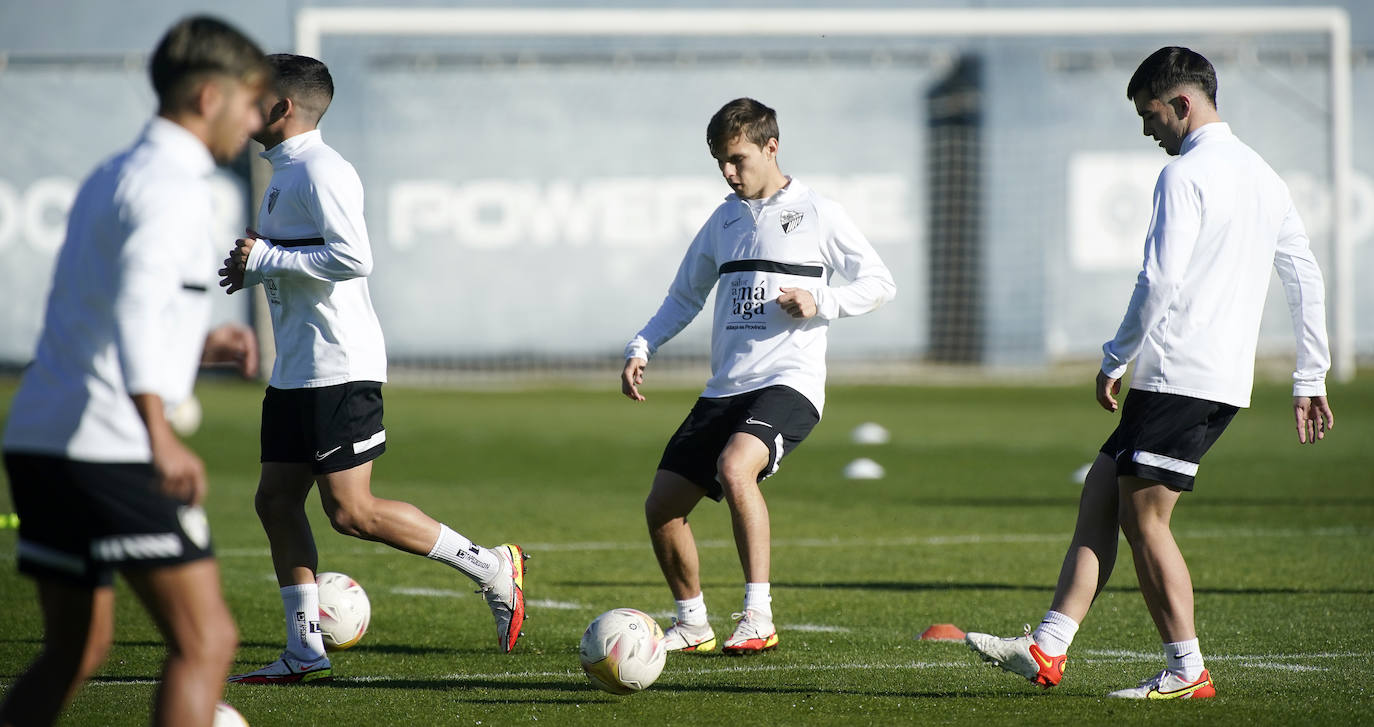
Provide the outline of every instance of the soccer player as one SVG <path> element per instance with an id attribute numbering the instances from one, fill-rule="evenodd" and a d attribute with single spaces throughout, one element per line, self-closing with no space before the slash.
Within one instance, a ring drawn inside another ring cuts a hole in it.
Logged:
<path id="1" fill-rule="evenodd" d="M 465 573 L 479 585 L 495 618 L 500 649 L 510 653 L 520 635 L 524 619 L 524 554 L 518 545 L 481 548 L 409 503 L 378 498 L 371 493 L 372 462 L 385 451 L 381 387 L 387 376 L 383 335 L 371 302 L 366 277 L 372 270 L 372 255 L 363 214 L 363 189 L 355 168 L 324 142 L 317 125 L 333 99 L 333 79 L 323 62 L 303 56 L 280 54 L 267 57 L 275 71 L 275 90 L 263 100 L 264 127 L 254 136 L 274 170 L 258 214 L 261 233 L 252 231 L 237 242 L 220 273 L 227 292 L 262 283 L 272 316 L 277 356 L 263 403 L 261 429 L 261 477 L 254 504 L 267 534 L 284 609 L 287 645 L 279 660 L 257 671 L 231 677 L 231 681 L 247 683 L 290 683 L 329 678 L 332 670 L 320 634 L 316 547 L 304 507 L 309 490 L 318 482 L 323 507 L 336 531 L 443 562 Z"/>
<path id="2" fill-rule="evenodd" d="M 645 401 L 640 391 L 648 359 L 697 315 L 713 287 L 716 291 L 712 346 L 712 376 L 690 413 L 667 444 L 644 507 L 653 548 L 677 605 L 677 616 L 665 635 L 669 650 L 705 652 L 717 648 L 700 587 L 698 554 L 687 517 L 704 495 L 728 505 L 746 583 L 743 607 L 722 650 L 735 655 L 773 649 L 778 643 L 769 593 L 770 523 L 759 483 L 777 471 L 784 456 L 798 446 L 820 419 L 824 404 L 826 334 L 831 320 L 870 312 L 895 295 L 893 278 L 875 251 L 840 206 L 779 171 L 779 131 L 774 110 L 751 98 L 740 98 L 723 105 L 707 125 L 707 145 L 731 191 L 693 239 L 660 308 L 626 347 L 621 391 L 633 401 Z M 832 280 L 838 272 L 848 283 Z"/>
<path id="3" fill-rule="evenodd" d="M 1217 76 L 1211 63 L 1187 48 L 1165 47 L 1145 59 L 1128 82 L 1127 93 L 1143 122 L 1143 133 L 1176 158 L 1160 174 L 1154 192 L 1153 217 L 1146 239 L 1143 267 L 1116 337 L 1107 343 L 1096 383 L 1096 400 L 1106 411 L 1117 412 L 1122 375 L 1133 360 L 1135 369 L 1119 425 L 1103 445 L 1085 480 L 1074 534 L 1063 563 L 1051 607 L 1033 633 L 1006 639 L 970 632 L 966 642 L 984 658 L 1047 689 L 1061 682 L 1069 644 L 1115 564 L 1119 527 L 1130 545 L 1142 595 L 1163 641 L 1166 668 L 1137 686 L 1112 692 L 1109 697 L 1148 699 L 1213 697 L 1217 691 L 1202 658 L 1194 623 L 1193 594 L 1189 571 L 1169 528 L 1171 514 L 1182 493 L 1192 490 L 1200 461 L 1239 410 L 1250 403 L 1257 338 L 1271 265 L 1284 284 L 1297 340 L 1297 367 L 1293 377 L 1293 409 L 1299 443 L 1319 442 L 1335 424 L 1323 384 L 1329 364 L 1322 277 L 1288 190 L 1278 175 L 1221 120 L 1216 109 Z"/>
<path id="4" fill-rule="evenodd" d="M 217 162 L 230 162 L 261 123 L 257 101 L 269 71 L 261 50 L 238 30 L 210 17 L 191 17 L 169 28 L 152 55 L 150 70 L 159 110 L 130 148 L 99 165 L 84 182 L 70 212 L 34 360 L 26 370 L 11 406 L 2 448 L 13 501 L 20 517 L 18 568 L 35 579 L 44 625 L 44 644 L 37 658 L 10 688 L 0 711 L 0 725 L 50 725 L 109 653 L 114 629 L 114 571 L 122 574 L 166 639 L 168 650 L 152 713 L 156 725 L 210 725 L 237 642 L 236 628 L 224 601 L 202 501 L 208 489 L 203 462 L 177 439 L 165 418 L 172 405 L 190 396 L 198 364 L 236 362 L 244 375 L 254 374 L 257 350 L 250 330 L 238 325 L 208 332 L 210 284 L 215 262 L 211 231 L 212 195 L 208 180 Z"/>

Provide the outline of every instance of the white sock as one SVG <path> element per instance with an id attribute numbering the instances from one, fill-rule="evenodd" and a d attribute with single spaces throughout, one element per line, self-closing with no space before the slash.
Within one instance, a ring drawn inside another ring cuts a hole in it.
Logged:
<path id="1" fill-rule="evenodd" d="M 772 615 L 771 607 L 770 582 L 746 583 L 743 610 L 753 610 L 761 615 L 771 619 Z"/>
<path id="2" fill-rule="evenodd" d="M 287 651 L 295 657 L 303 661 L 313 661 L 323 656 L 325 652 L 319 620 L 319 603 L 318 586 L 314 583 L 282 587 L 280 592 L 284 607 L 287 641 Z"/>
<path id="3" fill-rule="evenodd" d="M 1189 682 L 1196 681 L 1205 667 L 1199 646 L 1199 639 L 1195 638 L 1190 640 L 1163 644 L 1167 665 L 1169 670 Z"/>
<path id="4" fill-rule="evenodd" d="M 481 585 L 489 584 L 499 573 L 500 560 L 498 555 L 492 550 L 476 545 L 441 522 L 439 536 L 427 557 L 447 564 L 459 570 Z"/>
<path id="5" fill-rule="evenodd" d="M 679 623 L 696 626 L 708 624 L 707 613 L 704 601 L 704 594 L 700 593 L 696 596 L 689 599 L 676 601 L 677 613 L 677 619 Z"/>
<path id="6" fill-rule="evenodd" d="M 1079 624 L 1067 616 L 1056 611 L 1050 610 L 1046 614 L 1032 635 L 1037 645 L 1049 656 L 1057 656 L 1065 654 L 1079 628 Z"/>

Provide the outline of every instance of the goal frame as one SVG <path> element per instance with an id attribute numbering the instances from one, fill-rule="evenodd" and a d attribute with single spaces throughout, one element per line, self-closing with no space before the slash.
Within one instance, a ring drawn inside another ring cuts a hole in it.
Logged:
<path id="1" fill-rule="evenodd" d="M 1328 323 L 1331 327 L 1332 377 L 1341 383 L 1354 379 L 1356 369 L 1354 271 L 1354 245 L 1350 216 L 1353 136 L 1350 20 L 1346 10 L 1338 7 L 1298 7 L 1052 8 L 887 9 L 628 9 L 586 8 L 562 9 L 307 7 L 296 12 L 295 46 L 299 54 L 320 58 L 324 38 L 329 35 L 457 36 L 672 37 L 809 37 L 824 36 L 907 37 L 982 37 L 1115 36 L 1197 32 L 1201 28 L 1224 28 L 1226 33 L 1309 33 L 1326 35 L 1329 41 L 1331 208 L 1332 257 L 1325 270 L 1329 294 Z"/>

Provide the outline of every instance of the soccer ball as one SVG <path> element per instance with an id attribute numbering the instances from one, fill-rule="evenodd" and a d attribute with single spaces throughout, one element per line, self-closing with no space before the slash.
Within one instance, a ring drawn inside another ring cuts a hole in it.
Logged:
<path id="1" fill-rule="evenodd" d="M 587 628 L 580 642 L 579 655 L 582 666 L 592 684 L 612 694 L 625 695 L 649 687 L 661 673 L 666 660 L 666 646 L 661 628 L 649 615 L 634 609 L 618 608 L 599 615 Z"/>
<path id="2" fill-rule="evenodd" d="M 327 650 L 343 650 L 356 645 L 368 628 L 371 612 L 369 599 L 361 586 L 349 576 L 335 572 L 318 573 L 316 580 L 318 587 L 320 617 L 319 621 L 324 644 Z"/>
<path id="3" fill-rule="evenodd" d="M 219 702 L 216 707 L 213 718 L 212 727 L 249 727 L 246 720 L 235 708 L 228 704 L 223 702 Z"/>

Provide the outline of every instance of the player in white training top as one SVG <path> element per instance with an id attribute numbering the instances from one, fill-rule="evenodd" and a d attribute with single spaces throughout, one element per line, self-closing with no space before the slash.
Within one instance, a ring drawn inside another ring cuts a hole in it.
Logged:
<path id="1" fill-rule="evenodd" d="M 770 528 L 767 507 L 758 484 L 777 471 L 783 457 L 801 443 L 820 418 L 824 405 L 826 333 L 832 319 L 866 313 L 895 296 L 894 280 L 870 244 L 838 205 L 781 172 L 777 160 L 779 137 L 775 111 L 753 99 L 743 98 L 726 103 L 707 124 L 707 144 L 732 192 L 714 212 L 692 242 L 659 310 L 626 348 L 621 391 L 635 402 L 645 400 L 640 391 L 648 359 L 697 315 L 713 287 L 716 292 L 711 351 L 712 376 L 698 402 L 667 445 L 644 507 L 654 550 L 677 604 L 677 616 L 665 635 L 670 651 L 711 651 L 717 646 L 701 592 L 696 545 L 686 517 L 704 495 L 727 502 L 746 583 L 743 608 L 723 650 L 730 654 L 769 650 L 778 644 L 769 594 Z"/>
<path id="2" fill-rule="evenodd" d="M 1154 215 L 1146 239 L 1144 264 L 1116 338 L 1106 343 L 1096 382 L 1096 399 L 1105 410 L 1115 413 L 1122 376 L 1131 360 L 1137 362 L 1119 425 L 1106 441 L 1086 477 L 1074 534 L 1063 563 L 1051 607 L 1035 632 L 1007 639 L 969 632 L 966 642 L 985 659 L 1048 689 L 1062 680 L 1067 648 L 1116 563 L 1118 528 L 1131 547 L 1142 595 L 1163 641 L 1166 668 L 1137 686 L 1112 692 L 1111 697 L 1150 699 L 1213 697 L 1217 692 L 1203 661 L 1195 629 L 1191 576 L 1170 530 L 1170 516 L 1182 493 L 1192 490 L 1200 461 L 1240 408 L 1250 405 L 1256 344 L 1271 267 L 1284 283 L 1297 341 L 1297 365 L 1293 378 L 1293 409 L 1299 443 L 1320 441 L 1334 423 L 1323 382 L 1329 366 L 1322 277 L 1286 185 L 1256 152 L 1240 141 L 1216 112 L 1217 74 L 1206 58 L 1186 48 L 1164 47 L 1144 60 L 1130 80 L 1126 90 L 1143 122 L 1143 132 L 1175 158 L 1160 174 L 1154 193 Z"/>
<path id="3" fill-rule="evenodd" d="M 323 141 L 317 124 L 333 98 L 333 82 L 326 65 L 312 58 L 279 53 L 268 57 L 276 72 L 275 92 L 262 104 L 267 123 L 255 137 L 266 149 L 261 155 L 272 163 L 273 173 L 259 210 L 258 231 L 238 240 L 221 273 L 227 292 L 262 283 L 272 316 L 277 356 L 263 404 L 261 431 L 262 469 L 255 505 L 269 540 L 284 610 L 288 646 L 278 660 L 262 669 L 230 678 L 241 683 L 289 683 L 325 679 L 332 674 L 318 625 L 317 552 L 304 507 L 309 490 L 318 483 L 324 509 L 336 531 L 444 562 L 472 578 L 481 588 L 496 620 L 499 647 L 507 653 L 514 648 L 524 622 L 524 555 L 518 545 L 481 548 L 409 503 L 374 497 L 370 483 L 372 461 L 385 451 L 381 387 L 386 378 L 385 342 L 370 300 L 366 278 L 372 269 L 372 256 L 363 213 L 363 187 L 353 167 Z"/>
<path id="4" fill-rule="evenodd" d="M 58 256 L 38 347 L 11 404 L 3 445 L 13 502 L 21 519 L 17 552 L 19 569 L 35 579 L 43 620 L 42 652 L 9 688 L 0 711 L 0 725 L 50 725 L 111 650 L 114 628 L 114 572 L 119 570 L 169 644 L 151 720 L 160 725 L 210 725 L 237 645 L 237 631 L 223 598 L 202 501 L 208 489 L 204 465 L 172 432 L 164 412 L 190 395 L 199 364 L 236 361 L 246 377 L 254 374 L 258 358 L 251 330 L 235 324 L 206 334 L 215 259 L 211 237 L 213 196 L 208 180 L 217 163 L 234 159 L 261 122 L 257 100 L 270 72 L 261 51 L 235 28 L 203 15 L 181 21 L 165 33 L 149 63 L 159 109 L 131 148 L 103 162 L 84 181 L 69 214 L 65 240 Z"/>

